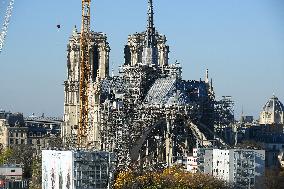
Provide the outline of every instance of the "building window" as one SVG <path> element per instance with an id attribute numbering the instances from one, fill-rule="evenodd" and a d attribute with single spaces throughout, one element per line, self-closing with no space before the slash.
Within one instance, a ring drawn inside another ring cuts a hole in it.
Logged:
<path id="1" fill-rule="evenodd" d="M 14 144 L 14 139 L 10 139 L 10 144 Z"/>
<path id="2" fill-rule="evenodd" d="M 11 170 L 11 172 L 15 172 L 15 170 Z"/>

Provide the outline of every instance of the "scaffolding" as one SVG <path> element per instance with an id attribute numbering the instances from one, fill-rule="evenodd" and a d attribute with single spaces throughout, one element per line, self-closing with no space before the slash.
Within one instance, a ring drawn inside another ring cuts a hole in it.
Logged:
<path id="1" fill-rule="evenodd" d="M 100 96 L 100 131 L 102 150 L 110 151 L 116 153 L 118 157 L 118 166 L 122 169 L 132 166 L 137 165 L 144 167 L 149 166 L 154 166 L 160 164 L 170 166 L 181 156 L 186 156 L 196 144 L 197 139 L 199 142 L 199 146 L 206 147 L 216 144 L 224 146 L 225 142 L 220 137 L 216 137 L 212 127 L 202 122 L 203 114 L 207 106 L 213 107 L 214 100 L 209 96 L 206 84 L 202 81 L 185 81 L 181 79 L 181 69 L 179 64 L 175 64 L 161 67 L 142 64 L 137 64 L 133 66 L 128 65 L 120 67 L 120 75 L 102 80 L 99 86 Z"/>

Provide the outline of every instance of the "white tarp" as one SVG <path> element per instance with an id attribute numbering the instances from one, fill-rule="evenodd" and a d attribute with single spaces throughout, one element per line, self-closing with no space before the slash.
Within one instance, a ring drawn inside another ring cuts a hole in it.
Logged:
<path id="1" fill-rule="evenodd" d="M 74 189 L 73 184 L 73 152 L 71 151 L 61 151 L 47 150 L 43 150 L 42 153 L 42 189 Z"/>

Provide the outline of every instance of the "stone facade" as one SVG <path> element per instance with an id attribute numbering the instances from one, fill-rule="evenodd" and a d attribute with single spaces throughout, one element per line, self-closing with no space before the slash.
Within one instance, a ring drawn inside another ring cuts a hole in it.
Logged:
<path id="1" fill-rule="evenodd" d="M 0 142 L 3 146 L 7 146 L 8 144 L 8 134 L 6 124 L 6 120 L 4 119 L 0 119 Z"/>
<path id="2" fill-rule="evenodd" d="M 276 96 L 272 95 L 274 96 L 268 100 L 268 101 L 263 108 L 263 109 L 260 114 L 259 124 L 266 128 L 265 129 L 269 132 L 276 132 L 283 133 L 284 119 L 284 107 L 283 105 Z"/>
<path id="3" fill-rule="evenodd" d="M 80 33 L 75 28 L 67 46 L 67 79 L 64 83 L 65 87 L 64 92 L 65 96 L 64 105 L 64 122 L 61 134 L 63 138 L 76 136 L 78 124 L 80 104 L 79 99 L 80 98 L 79 93 L 80 67 Z M 89 88 L 90 104 L 89 102 L 90 109 L 90 113 L 89 117 L 90 123 L 88 134 L 89 133 L 88 140 L 92 143 L 99 140 L 96 120 L 98 110 L 96 104 L 96 99 L 98 98 L 96 90 L 96 82 L 109 76 L 109 56 L 110 48 L 105 34 L 96 32 L 91 32 L 90 37 L 90 47 L 89 45 L 90 52 L 91 78 L 91 82 Z"/>
<path id="4" fill-rule="evenodd" d="M 0 142 L 4 148 L 13 146 L 17 145 L 26 144 L 31 145 L 34 149 L 39 150 L 43 149 L 48 148 L 50 139 L 56 137 L 60 136 L 62 121 L 59 119 L 52 119 L 40 117 L 32 117 L 24 118 L 22 113 L 18 113 L 0 112 Z"/>
<path id="5" fill-rule="evenodd" d="M 133 34 L 128 36 L 128 41 L 124 51 L 125 57 L 125 65 L 129 65 L 133 66 L 139 63 L 142 63 L 142 57 L 144 44 L 146 37 L 146 32 L 141 32 L 143 33 L 139 33 Z M 168 61 L 169 47 L 166 43 L 167 41 L 166 36 L 158 33 L 156 33 L 155 36 L 157 42 L 158 56 L 158 65 L 162 66 L 166 66 L 168 65 Z"/>
<path id="6" fill-rule="evenodd" d="M 49 141 L 55 138 L 60 136 L 61 132 L 62 120 L 58 118 L 54 118 L 34 117 L 27 117 L 29 118 L 25 118 L 25 126 L 28 128 L 27 133 L 27 144 L 32 146 L 34 149 L 39 150 L 45 149 L 49 147 Z"/>
<path id="7" fill-rule="evenodd" d="M 1 111 L 0 114 L 0 141 L 3 147 L 8 147 L 13 145 L 26 144 L 27 144 L 27 132 L 28 128 L 26 127 L 25 126 L 23 115 L 20 113 L 13 113 Z"/>

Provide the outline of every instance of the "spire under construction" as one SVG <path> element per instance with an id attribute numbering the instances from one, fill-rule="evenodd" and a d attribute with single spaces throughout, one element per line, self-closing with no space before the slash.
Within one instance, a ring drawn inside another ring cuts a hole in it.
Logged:
<path id="1" fill-rule="evenodd" d="M 154 19 L 153 4 L 152 0 L 148 0 L 148 22 L 147 29 L 146 42 L 145 40 L 146 44 L 145 46 L 149 48 L 156 46 L 155 34 Z"/>
<path id="2" fill-rule="evenodd" d="M 153 0 L 148 0 L 148 4 L 147 23 L 146 31 L 140 33 L 136 33 L 128 36 L 128 40 L 126 45 L 124 49 L 125 61 L 124 65 L 129 65 L 133 66 L 139 64 L 137 63 L 142 63 L 146 65 L 151 65 L 164 66 L 168 65 L 168 61 L 169 47 L 166 43 L 167 41 L 166 36 L 159 34 L 154 26 L 154 17 L 153 4 Z"/>
<path id="3" fill-rule="evenodd" d="M 142 62 L 143 64 L 152 65 L 150 64 L 158 65 L 158 51 L 157 47 L 156 34 L 154 24 L 154 19 L 153 14 L 154 16 L 153 7 L 153 2 L 152 0 L 148 0 L 148 23 L 146 33 L 145 43 L 143 49 L 142 58 Z"/>

